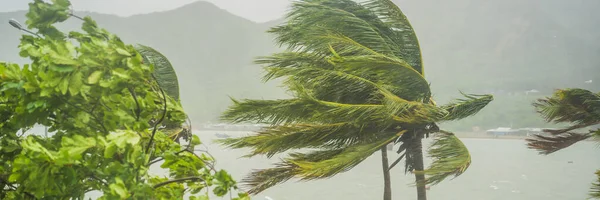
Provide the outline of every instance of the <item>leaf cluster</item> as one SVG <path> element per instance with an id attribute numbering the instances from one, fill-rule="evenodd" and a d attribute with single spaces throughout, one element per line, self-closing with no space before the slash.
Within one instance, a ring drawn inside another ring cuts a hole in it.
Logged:
<path id="1" fill-rule="evenodd" d="M 83 17 L 81 31 L 62 32 L 53 25 L 68 20 L 72 15 L 69 10 L 70 3 L 66 0 L 54 0 L 50 3 L 36 0 L 30 4 L 26 24 L 37 36 L 23 35 L 19 47 L 21 56 L 31 59 L 31 63 L 22 66 L 0 61 L 0 199 L 83 199 L 86 193 L 93 191 L 102 191 L 101 199 L 181 199 L 186 194 L 191 194 L 193 199 L 207 199 L 210 192 L 217 196 L 223 196 L 236 190 L 236 183 L 226 171 L 214 169 L 214 159 L 207 152 L 199 154 L 194 151 L 194 147 L 200 144 L 199 138 L 191 135 L 190 129 L 183 124 L 188 119 L 179 102 L 179 90 L 176 76 L 168 60 L 157 51 L 147 46 L 134 46 L 123 43 L 119 37 L 101 28 L 89 17 Z M 160 167 L 168 170 L 169 174 L 165 176 L 149 174 L 149 167 L 162 161 Z M 39 125 L 47 127 L 51 135 L 47 137 L 29 129 Z M 179 143 L 178 138 L 186 134 L 187 144 Z M 234 199 L 249 199 L 245 193 Z"/>

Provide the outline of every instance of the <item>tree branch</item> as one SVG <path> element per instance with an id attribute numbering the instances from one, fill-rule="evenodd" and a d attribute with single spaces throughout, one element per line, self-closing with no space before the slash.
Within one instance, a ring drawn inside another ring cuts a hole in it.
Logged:
<path id="1" fill-rule="evenodd" d="M 7 181 L 3 179 L 0 179 L 0 182 L 4 183 L 4 184 L 10 188 L 12 188 L 16 193 L 18 190 L 18 188 Z M 35 196 L 28 192 L 24 191 L 22 193 L 28 196 L 33 199 L 38 199 Z"/>
<path id="2" fill-rule="evenodd" d="M 96 108 L 100 103 L 101 97 L 103 96 L 99 96 L 96 100 L 96 103 L 93 105 L 91 110 L 89 111 L 94 112 Z"/>
<path id="3" fill-rule="evenodd" d="M 71 13 L 68 14 L 71 16 L 77 18 L 83 21 L 85 20 L 83 18 L 78 16 Z"/>
<path id="4" fill-rule="evenodd" d="M 163 99 L 163 113 L 160 119 L 160 120 L 155 123 L 154 128 L 151 135 L 150 140 L 147 146 L 145 153 L 147 154 L 153 142 L 157 129 L 158 125 L 163 121 L 166 115 L 167 109 L 167 101 L 166 96 L 163 89 L 159 86 L 158 88 L 160 91 L 162 95 Z M 157 79 L 154 76 L 153 74 L 152 76 L 156 82 Z"/>
<path id="5" fill-rule="evenodd" d="M 105 180 L 99 178 L 93 174 L 89 174 L 87 175 L 91 178 L 99 181 L 106 186 L 110 186 L 109 185 Z"/>
<path id="6" fill-rule="evenodd" d="M 197 180 L 204 181 L 204 179 L 200 177 L 185 177 L 187 178 L 183 178 L 170 180 L 163 182 L 157 184 L 152 187 L 155 189 L 172 183 L 182 182 L 190 180 Z"/>
<path id="7" fill-rule="evenodd" d="M 136 108 L 135 112 L 136 116 L 136 121 L 139 121 L 141 110 L 141 108 L 134 90 L 130 88 L 128 88 L 129 92 L 132 96 L 133 97 L 136 104 Z"/>
<path id="8" fill-rule="evenodd" d="M 107 129 L 99 118 L 91 112 L 84 109 L 76 105 L 71 103 L 67 100 L 63 98 L 61 98 L 63 101 L 64 102 L 70 106 L 72 106 L 82 111 L 87 113 L 88 114 L 99 124 L 106 134 L 110 134 L 109 133 L 108 129 Z"/>

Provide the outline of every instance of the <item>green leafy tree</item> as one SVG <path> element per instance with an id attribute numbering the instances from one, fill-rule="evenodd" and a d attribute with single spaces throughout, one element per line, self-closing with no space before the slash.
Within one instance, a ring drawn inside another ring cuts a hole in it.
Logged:
<path id="1" fill-rule="evenodd" d="M 462 142 L 451 133 L 439 129 L 435 123 L 461 119 L 475 114 L 493 99 L 491 95 L 469 95 L 448 105 L 438 106 L 432 99 L 429 84 L 424 77 L 420 48 L 414 31 L 400 9 L 391 0 L 371 0 L 360 3 L 349 0 L 301 0 L 293 3 L 291 11 L 287 15 L 287 24 L 272 28 L 270 32 L 275 34 L 277 42 L 288 47 L 286 51 L 257 59 L 257 63 L 265 65 L 265 81 L 283 77 L 285 85 L 294 98 L 275 100 L 233 100 L 234 104 L 223 115 L 224 120 L 235 123 L 242 122 L 266 123 L 272 125 L 260 131 L 255 135 L 219 141 L 230 148 L 252 148 L 248 156 L 261 155 L 272 156 L 286 151 L 312 149 L 309 153 L 292 152 L 273 168 L 254 171 L 244 181 L 250 188 L 249 193 L 257 193 L 295 177 L 304 180 L 327 178 L 351 169 L 377 151 L 381 151 L 385 186 L 384 199 L 391 199 L 390 169 L 404 158 L 406 172 L 414 172 L 419 200 L 426 199 L 425 184 L 437 184 L 449 176 L 462 174 L 471 163 L 470 155 Z M 423 162 L 422 139 L 435 133 L 435 141 L 428 153 L 435 161 L 425 170 Z M 399 158 L 388 167 L 386 146 L 391 143 L 398 144 Z"/>
<path id="2" fill-rule="evenodd" d="M 33 35 L 23 35 L 19 47 L 21 56 L 29 58 L 32 63 L 21 66 L 0 61 L 0 199 L 83 199 L 89 191 L 101 191 L 101 199 L 180 199 L 189 194 L 191 199 L 208 199 L 210 190 L 216 196 L 224 196 L 235 192 L 236 183 L 226 171 L 214 169 L 214 159 L 207 152 L 196 154 L 193 147 L 202 144 L 197 136 L 191 136 L 190 129 L 184 125 L 187 118 L 179 102 L 179 91 L 176 75 L 165 57 L 150 47 L 126 45 L 116 36 L 101 28 L 89 17 L 82 18 L 82 32 L 73 31 L 65 34 L 53 25 L 65 21 L 74 16 L 68 9 L 70 3 L 66 0 L 53 0 L 51 4 L 38 0 L 29 4 L 27 27 Z M 46 127 L 53 133 L 50 137 L 31 131 L 32 127 L 39 124 Z M 160 167 L 169 171 L 166 175 L 149 173 L 149 168 L 163 161 Z M 249 199 L 245 193 L 240 193 L 233 199 Z M 182 134 L 188 138 L 186 143 L 176 141 Z"/>
<path id="3" fill-rule="evenodd" d="M 544 129 L 545 135 L 537 135 L 532 138 L 527 139 L 529 148 L 538 150 L 540 154 L 547 155 L 568 147 L 578 142 L 591 138 L 600 139 L 600 129 L 592 127 L 600 124 L 600 93 L 594 93 L 584 89 L 575 88 L 573 89 L 564 89 L 558 90 L 550 97 L 539 99 L 533 104 L 536 109 L 548 122 L 559 123 L 571 123 L 571 125 L 565 128 L 555 129 Z M 595 173 L 598 177 L 598 181 L 592 185 L 590 196 L 593 198 L 600 199 L 600 169 Z M 586 133 L 577 133 L 572 131 L 586 128 L 591 129 Z"/>

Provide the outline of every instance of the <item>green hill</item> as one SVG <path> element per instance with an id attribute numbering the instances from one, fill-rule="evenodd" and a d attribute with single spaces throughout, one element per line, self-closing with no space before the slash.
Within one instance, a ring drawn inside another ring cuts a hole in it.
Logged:
<path id="1" fill-rule="evenodd" d="M 495 0 L 491 1 L 469 0 L 446 1 L 440 0 L 425 1 L 413 0 L 396 1 L 408 15 L 422 44 L 427 78 L 431 83 L 437 102 L 442 103 L 459 95 L 458 91 L 478 93 L 493 93 L 497 99 L 475 119 L 451 125 L 458 128 L 476 126 L 491 127 L 506 126 L 511 122 L 526 122 L 522 126 L 544 126 L 530 108 L 531 96 L 523 96 L 525 91 L 535 89 L 541 92 L 535 95 L 549 95 L 553 89 L 567 87 L 580 87 L 600 92 L 600 38 L 596 36 L 600 29 L 600 13 L 596 12 L 600 5 L 600 1 L 569 0 L 547 0 L 543 3 L 532 0 Z M 270 27 L 284 21 L 278 20 L 261 24 L 238 17 L 207 2 L 196 2 L 171 11 L 123 17 L 93 13 L 77 12 L 78 15 L 91 15 L 103 27 L 119 35 L 128 43 L 141 43 L 155 48 L 165 54 L 173 64 L 179 76 L 183 104 L 195 124 L 217 120 L 218 116 L 230 102 L 228 96 L 239 98 L 284 98 L 284 92 L 274 83 L 261 83 L 262 68 L 251 63 L 254 57 L 269 54 L 278 50 L 271 36 L 264 32 Z M 22 63 L 27 61 L 18 57 L 17 45 L 21 33 L 7 24 L 8 19 L 14 18 L 24 23 L 24 11 L 0 13 L 0 60 Z M 81 24 L 75 18 L 62 25 L 67 29 L 77 29 Z M 586 85 L 586 80 L 594 80 Z"/>

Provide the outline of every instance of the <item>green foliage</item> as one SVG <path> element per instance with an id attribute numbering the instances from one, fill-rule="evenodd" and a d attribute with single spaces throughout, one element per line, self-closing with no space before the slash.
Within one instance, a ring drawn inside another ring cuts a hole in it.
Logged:
<path id="1" fill-rule="evenodd" d="M 593 128 L 593 126 L 600 124 L 600 93 L 594 93 L 585 89 L 575 88 L 564 89 L 556 90 L 554 94 L 550 97 L 539 99 L 533 105 L 540 114 L 549 122 L 560 123 L 567 122 L 572 124 L 568 127 L 559 129 L 547 129 L 543 131 L 549 135 L 537 135 L 532 138 L 527 139 L 527 144 L 529 148 L 534 149 L 545 155 L 550 154 L 568 147 L 578 142 L 593 137 L 600 142 L 600 129 L 591 130 L 587 133 L 576 133 L 572 131 L 584 128 Z M 600 198 L 600 182 L 597 182 L 592 185 L 590 196 L 593 198 Z M 600 171 L 595 173 L 600 177 Z"/>
<path id="2" fill-rule="evenodd" d="M 576 89 L 566 89 L 558 90 L 550 97 L 543 99 L 539 99 L 534 105 L 539 113 L 548 121 L 557 123 L 564 122 L 574 123 L 576 125 L 594 124 L 600 121 L 600 94 L 594 93 L 587 90 L 575 88 Z"/>
<path id="3" fill-rule="evenodd" d="M 124 43 L 116 36 L 101 28 L 89 17 L 83 18 L 82 32 L 73 31 L 66 34 L 54 27 L 55 23 L 67 20 L 70 16 L 68 8 L 70 4 L 67 0 L 54 0 L 52 4 L 37 0 L 31 4 L 27 22 L 28 28 L 36 30 L 40 37 L 25 35 L 21 38 L 20 55 L 31 60 L 31 64 L 21 66 L 0 61 L 0 199 L 82 199 L 88 191 L 102 191 L 102 199 L 180 199 L 188 192 L 196 199 L 207 199 L 210 189 L 217 196 L 224 196 L 237 188 L 236 183 L 226 171 L 215 169 L 211 158 L 205 154 L 197 155 L 192 149 L 201 142 L 197 137 L 190 137 L 186 147 L 175 141 L 173 134 L 188 130 L 183 126 L 186 116 L 176 96 L 165 95 L 166 91 L 179 86 L 160 85 L 153 77 L 157 69 L 173 67 L 143 63 L 149 56 Z M 165 161 L 160 167 L 169 170 L 168 176 L 149 175 L 149 167 L 160 161 Z M 38 124 L 48 127 L 53 134 L 49 138 L 27 130 Z M 176 74 L 160 70 L 156 76 L 176 81 Z M 234 199 L 250 199 L 245 193 Z M 168 120 L 170 127 L 158 126 Z"/>
<path id="4" fill-rule="evenodd" d="M 597 171 L 596 172 L 597 179 L 596 181 L 591 188 L 590 196 L 593 198 L 600 199 L 600 170 L 599 170 Z"/>
<path id="5" fill-rule="evenodd" d="M 258 58 L 256 62 L 263 65 L 267 73 L 263 80 L 283 79 L 285 85 L 292 95 L 293 99 L 267 100 L 233 100 L 234 104 L 223 114 L 222 119 L 231 122 L 267 123 L 273 125 L 250 136 L 220 140 L 222 144 L 232 148 L 249 148 L 253 151 L 247 156 L 262 155 L 270 156 L 292 150 L 313 149 L 308 153 L 292 152 L 273 168 L 255 171 L 244 181 L 250 188 L 250 193 L 257 193 L 295 177 L 304 180 L 327 178 L 351 169 L 385 145 L 392 142 L 401 143 L 399 153 L 405 152 L 407 169 L 413 169 L 419 155 L 422 163 L 421 140 L 423 136 L 439 131 L 435 123 L 447 120 L 456 120 L 476 114 L 493 99 L 491 95 L 466 95 L 467 99 L 445 106 L 437 106 L 432 100 L 429 84 L 424 77 L 420 49 L 414 32 L 408 21 L 397 6 L 388 0 L 376 0 L 359 3 L 349 0 L 303 0 L 294 2 L 285 24 L 273 28 L 269 31 L 275 34 L 277 42 L 289 48 L 284 52 Z M 431 167 L 419 173 L 428 175 L 431 183 L 436 183 L 451 175 L 461 175 L 469 165 L 470 157 L 464 145 L 451 134 L 441 133 L 430 153 L 435 160 Z"/>
<path id="6" fill-rule="evenodd" d="M 452 133 L 444 131 L 439 131 L 441 132 L 434 137 L 438 137 L 429 150 L 428 153 L 434 160 L 429 169 L 422 172 L 431 176 L 427 179 L 427 183 L 431 184 L 435 184 L 439 183 L 449 176 L 453 175 L 457 177 L 464 173 L 471 163 L 471 157 L 464 144 Z"/>
<path id="7" fill-rule="evenodd" d="M 460 99 L 447 105 L 442 106 L 449 113 L 445 119 L 446 120 L 459 120 L 476 114 L 486 106 L 493 100 L 493 95 L 473 95 L 463 94 L 467 99 Z"/>

